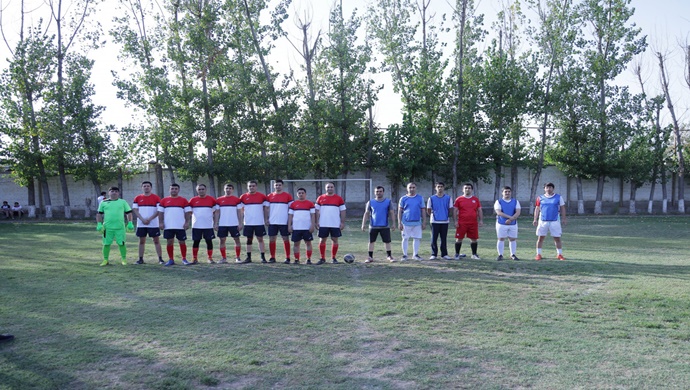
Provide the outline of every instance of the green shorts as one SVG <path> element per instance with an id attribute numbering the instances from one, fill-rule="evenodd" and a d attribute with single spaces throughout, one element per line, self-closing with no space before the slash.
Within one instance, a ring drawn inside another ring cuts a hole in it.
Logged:
<path id="1" fill-rule="evenodd" d="M 126 238 L 126 233 L 125 229 L 107 229 L 109 230 L 104 230 L 103 235 L 103 245 L 111 245 L 114 239 L 116 244 L 121 246 L 125 244 Z"/>

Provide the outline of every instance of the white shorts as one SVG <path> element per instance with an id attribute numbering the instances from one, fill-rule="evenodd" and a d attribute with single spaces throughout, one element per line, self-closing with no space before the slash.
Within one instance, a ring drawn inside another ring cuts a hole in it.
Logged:
<path id="1" fill-rule="evenodd" d="M 420 225 L 403 225 L 404 228 L 401 233 L 403 238 L 408 238 L 421 239 L 422 237 L 422 226 Z"/>
<path id="2" fill-rule="evenodd" d="M 505 225 L 496 223 L 496 230 L 498 238 L 518 238 L 518 228 L 517 223 L 510 225 Z"/>
<path id="3" fill-rule="evenodd" d="M 555 221 L 541 221 L 540 219 L 536 232 L 536 236 L 546 236 L 548 232 L 553 237 L 560 237 L 562 234 L 561 224 L 559 220 Z"/>

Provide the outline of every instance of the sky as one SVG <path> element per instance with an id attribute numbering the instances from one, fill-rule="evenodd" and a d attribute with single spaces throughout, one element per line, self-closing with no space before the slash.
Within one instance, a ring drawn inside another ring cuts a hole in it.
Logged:
<path id="1" fill-rule="evenodd" d="M 631 5 L 637 10 L 631 20 L 642 28 L 642 34 L 647 35 L 649 46 L 646 53 L 641 56 L 648 94 L 657 94 L 661 92 L 658 86 L 658 70 L 653 52 L 667 53 L 667 60 L 676 110 L 681 121 L 690 122 L 690 88 L 685 84 L 683 72 L 683 58 L 679 43 L 690 40 L 690 0 L 633 0 Z M 95 103 L 106 107 L 102 117 L 103 124 L 113 124 L 120 127 L 136 121 L 139 116 L 116 97 L 116 89 L 112 84 L 111 70 L 120 70 L 117 57 L 119 48 L 104 34 L 108 42 L 100 49 L 90 52 L 89 56 L 95 60 L 92 82 L 96 85 Z M 382 127 L 400 121 L 402 104 L 399 97 L 393 91 L 390 75 L 380 75 L 375 81 L 384 86 L 375 109 L 375 119 Z M 314 30 L 327 31 L 329 11 L 333 3 L 328 0 L 293 0 L 290 10 L 291 15 L 302 15 L 306 12 L 312 15 Z M 0 0 L 1 17 L 6 40 L 13 48 L 17 38 L 20 0 Z M 269 61 L 275 70 L 286 74 L 290 69 L 299 69 L 300 59 L 296 51 L 286 40 L 277 44 Z M 485 14 L 484 28 L 488 30 L 496 14 L 502 8 L 503 0 L 474 0 L 479 13 Z M 112 26 L 112 17 L 115 13 L 115 0 L 106 0 L 100 6 L 95 16 L 104 27 L 105 32 Z M 44 0 L 26 0 L 26 9 L 33 10 L 28 19 L 34 23 L 48 11 Z M 349 15 L 356 7 L 359 16 L 364 14 L 372 0 L 343 0 L 344 14 Z M 449 15 L 452 11 L 449 0 L 430 0 L 432 10 L 436 15 L 436 21 L 445 13 Z M 621 84 L 629 84 L 634 91 L 638 90 L 636 78 L 630 70 L 626 70 L 617 81 Z M 285 22 L 284 27 L 295 40 L 299 39 L 298 31 L 293 18 Z M 0 42 L 0 66 L 5 68 L 9 52 L 5 42 Z M 534 19 L 534 14 L 523 5 L 523 11 L 529 19 Z M 450 27 L 450 20 L 445 23 Z"/>

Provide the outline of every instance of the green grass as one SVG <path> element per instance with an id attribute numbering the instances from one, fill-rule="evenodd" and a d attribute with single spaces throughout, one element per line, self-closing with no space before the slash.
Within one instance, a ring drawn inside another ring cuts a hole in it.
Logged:
<path id="1" fill-rule="evenodd" d="M 0 344 L 0 389 L 284 389 L 432 389 L 451 388 L 488 389 L 517 388 L 553 389 L 594 388 L 690 388 L 690 271 L 687 240 L 690 229 L 687 216 L 667 217 L 571 217 L 563 237 L 566 262 L 558 262 L 549 237 L 542 262 L 533 261 L 535 236 L 527 217 L 521 223 L 518 253 L 524 261 L 496 262 L 494 225 L 482 227 L 479 253 L 485 260 L 431 261 L 390 264 L 380 261 L 365 266 L 367 235 L 351 222 L 341 242 L 340 254 L 354 253 L 359 261 L 351 265 L 206 265 L 166 268 L 156 265 L 152 243 L 147 243 L 147 265 L 100 267 L 100 240 L 93 223 L 0 223 L 0 332 L 13 332 L 16 341 Z M 128 234 L 129 261 L 136 261 L 136 239 Z M 426 230 L 421 255 L 430 256 Z M 394 254 L 399 255 L 399 233 L 394 233 Z M 383 244 L 376 245 L 376 258 L 384 259 Z"/>

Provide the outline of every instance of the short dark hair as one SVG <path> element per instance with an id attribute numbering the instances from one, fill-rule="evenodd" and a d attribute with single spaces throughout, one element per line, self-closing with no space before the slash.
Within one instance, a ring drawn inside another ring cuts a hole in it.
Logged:
<path id="1" fill-rule="evenodd" d="M 148 184 L 152 186 L 153 186 L 151 182 L 149 181 L 144 181 L 140 184 L 143 186 L 144 184 Z"/>
<path id="2" fill-rule="evenodd" d="M 302 191 L 304 191 L 306 194 L 307 190 L 304 188 L 301 187 L 297 189 L 297 192 Z"/>
<path id="3" fill-rule="evenodd" d="M 385 188 L 382 186 L 378 186 L 374 189 L 379 190 L 379 189 L 385 192 Z"/>
<path id="4" fill-rule="evenodd" d="M 465 186 L 468 186 L 473 189 L 474 188 L 472 183 L 467 183 L 463 184 L 463 188 Z"/>
<path id="5" fill-rule="evenodd" d="M 439 181 L 440 182 L 436 182 L 435 185 L 436 186 L 441 185 L 445 187 L 445 184 L 444 183 Z"/>
<path id="6" fill-rule="evenodd" d="M 111 186 L 109 189 L 109 191 L 115 191 L 120 192 L 120 189 L 116 186 Z"/>
<path id="7" fill-rule="evenodd" d="M 247 183 L 247 185 L 252 184 L 258 185 L 257 181 L 255 180 L 249 180 Z"/>
<path id="8" fill-rule="evenodd" d="M 503 190 L 510 190 L 512 193 L 512 188 L 509 186 L 505 186 L 504 185 Z"/>
<path id="9" fill-rule="evenodd" d="M 544 188 L 548 187 L 555 188 L 555 185 L 553 183 L 549 182 L 545 184 L 544 187 Z"/>
<path id="10" fill-rule="evenodd" d="M 179 189 L 180 188 L 179 184 L 175 183 L 172 183 L 171 185 L 170 183 L 170 187 L 175 187 Z"/>
<path id="11" fill-rule="evenodd" d="M 276 179 L 274 182 L 275 185 L 277 183 L 284 184 L 283 180 L 281 179 Z"/>
<path id="12" fill-rule="evenodd" d="M 108 193 L 104 191 L 103 192 L 102 190 L 101 195 L 105 195 Z"/>
<path id="13" fill-rule="evenodd" d="M 223 186 L 225 187 L 229 187 L 233 189 L 234 189 L 234 185 L 230 183 L 227 183 Z"/>
<path id="14" fill-rule="evenodd" d="M 197 187 L 203 187 L 205 189 L 208 187 L 204 184 L 198 184 Z"/>

